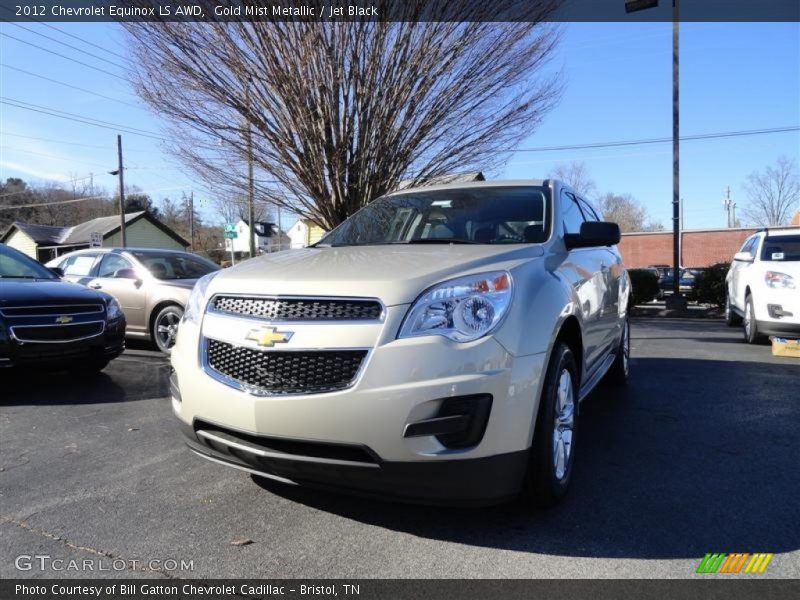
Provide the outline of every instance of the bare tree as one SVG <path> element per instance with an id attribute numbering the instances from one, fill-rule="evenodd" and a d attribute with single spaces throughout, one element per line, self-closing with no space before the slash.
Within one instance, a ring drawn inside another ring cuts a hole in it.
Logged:
<path id="1" fill-rule="evenodd" d="M 519 142 L 530 134 L 557 101 L 561 91 L 558 74 L 544 70 L 558 40 L 558 27 L 545 22 L 559 5 L 561 0 L 504 0 L 470 4 L 470 19 L 445 21 L 434 12 L 446 2 L 376 0 L 381 14 L 390 9 L 402 18 L 395 21 L 308 22 L 126 23 L 137 68 L 134 84 L 140 97 L 161 116 L 179 139 L 175 152 L 214 189 L 226 188 L 233 198 L 243 194 L 250 143 L 257 175 L 256 190 L 258 197 L 331 229 L 372 199 L 394 188 L 404 178 L 419 183 L 436 176 L 471 170 L 485 170 L 501 165 Z M 487 23 L 506 7 L 525 12 L 523 22 Z M 428 11 L 426 22 L 413 22 L 424 11 Z M 253 0 L 242 0 L 244 6 L 259 4 Z"/>
<path id="2" fill-rule="evenodd" d="M 660 231 L 664 229 L 663 224 L 652 222 L 645 207 L 629 194 L 620 195 L 609 192 L 599 199 L 598 207 L 603 214 L 603 218 L 607 221 L 618 223 L 622 232 Z"/>
<path id="3" fill-rule="evenodd" d="M 797 163 L 784 156 L 778 159 L 774 166 L 768 166 L 762 171 L 757 171 L 748 176 L 747 181 L 744 186 L 749 200 L 749 205 L 743 212 L 747 221 L 760 226 L 769 226 L 786 225 L 800 202 L 800 179 L 798 175 Z"/>
<path id="4" fill-rule="evenodd" d="M 580 194 L 591 197 L 597 190 L 595 182 L 591 177 L 586 163 L 579 161 L 573 161 L 568 163 L 559 163 L 555 168 L 550 171 L 549 176 L 565 182 Z"/>

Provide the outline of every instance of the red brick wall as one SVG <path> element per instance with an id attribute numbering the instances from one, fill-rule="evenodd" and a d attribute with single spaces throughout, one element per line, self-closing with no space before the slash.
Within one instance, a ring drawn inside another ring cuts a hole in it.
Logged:
<path id="1" fill-rule="evenodd" d="M 758 229 L 726 229 L 718 230 L 685 231 L 682 235 L 682 265 L 688 267 L 706 267 L 719 262 L 729 262 L 742 245 L 743 241 Z M 640 268 L 655 264 L 672 264 L 672 232 L 661 232 L 657 233 L 635 233 L 623 234 L 619 247 L 627 268 Z"/>

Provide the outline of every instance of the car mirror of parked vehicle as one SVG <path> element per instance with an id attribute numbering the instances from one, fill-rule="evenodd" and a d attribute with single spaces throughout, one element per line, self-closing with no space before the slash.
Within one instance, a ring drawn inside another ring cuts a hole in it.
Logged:
<path id="1" fill-rule="evenodd" d="M 137 280 L 137 281 L 141 279 L 133 268 L 123 268 L 118 270 L 114 274 L 114 278 L 130 279 Z"/>
<path id="2" fill-rule="evenodd" d="M 611 246 L 619 243 L 621 238 L 621 232 L 618 224 L 610 222 L 592 221 L 582 223 L 579 234 L 564 234 L 564 240 L 568 249 L 590 247 L 594 247 Z"/>
<path id="3" fill-rule="evenodd" d="M 734 261 L 750 262 L 754 262 L 754 257 L 748 252 L 737 252 L 734 256 Z"/>
<path id="4" fill-rule="evenodd" d="M 62 268 L 58 267 L 53 267 L 48 269 L 59 277 L 59 278 L 63 278 L 64 276 L 64 272 Z"/>

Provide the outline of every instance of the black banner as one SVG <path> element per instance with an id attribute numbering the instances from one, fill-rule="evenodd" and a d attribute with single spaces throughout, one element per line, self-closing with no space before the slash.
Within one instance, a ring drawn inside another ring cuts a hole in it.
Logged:
<path id="1" fill-rule="evenodd" d="M 781 600 L 800 597 L 800 580 L 752 579 L 742 575 L 725 579 L 655 580 L 359 580 L 185 580 L 165 577 L 157 579 L 93 580 L 5 580 L 0 583 L 0 596 L 5 600 L 219 600 L 243 598 L 301 600 L 357 599 L 362 600 L 392 599 L 397 600 L 484 600 L 488 598 L 507 600 L 542 600 L 552 598 L 606 600 L 626 599 L 683 600 L 709 599 L 734 600 L 757 598 L 761 600 Z"/>
<path id="2" fill-rule="evenodd" d="M 609 21 L 662 22 L 677 20 L 685 22 L 800 22 L 800 2 L 796 0 L 491 0 L 353 0 L 0 0 L 2 19 L 7 21 L 100 22 L 104 21 L 135 22 L 316 21 L 323 22 L 350 21 L 420 21 L 460 22 L 481 21 L 512 22 L 544 20 L 554 22 L 605 22 Z"/>

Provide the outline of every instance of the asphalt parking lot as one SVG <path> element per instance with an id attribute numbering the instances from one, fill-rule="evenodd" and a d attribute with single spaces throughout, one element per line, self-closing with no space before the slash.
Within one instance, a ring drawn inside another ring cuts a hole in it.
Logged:
<path id="1" fill-rule="evenodd" d="M 63 559 L 192 560 L 193 570 L 109 571 L 98 575 L 129 577 L 465 577 L 690 577 L 706 552 L 769 552 L 775 555 L 764 576 L 800 578 L 800 395 L 800 360 L 772 358 L 769 346 L 748 346 L 739 341 L 740 333 L 712 320 L 638 320 L 633 323 L 633 379 L 623 394 L 600 388 L 584 403 L 578 460 L 571 494 L 563 505 L 547 512 L 532 512 L 517 504 L 477 510 L 406 506 L 262 483 L 243 473 L 200 460 L 186 451 L 173 423 L 168 397 L 167 362 L 154 353 L 139 349 L 123 356 L 96 377 L 76 381 L 66 373 L 0 381 L 0 577 L 79 577 L 93 574 L 79 571 L 16 570 L 13 559 L 22 554 L 44 554 Z"/>

